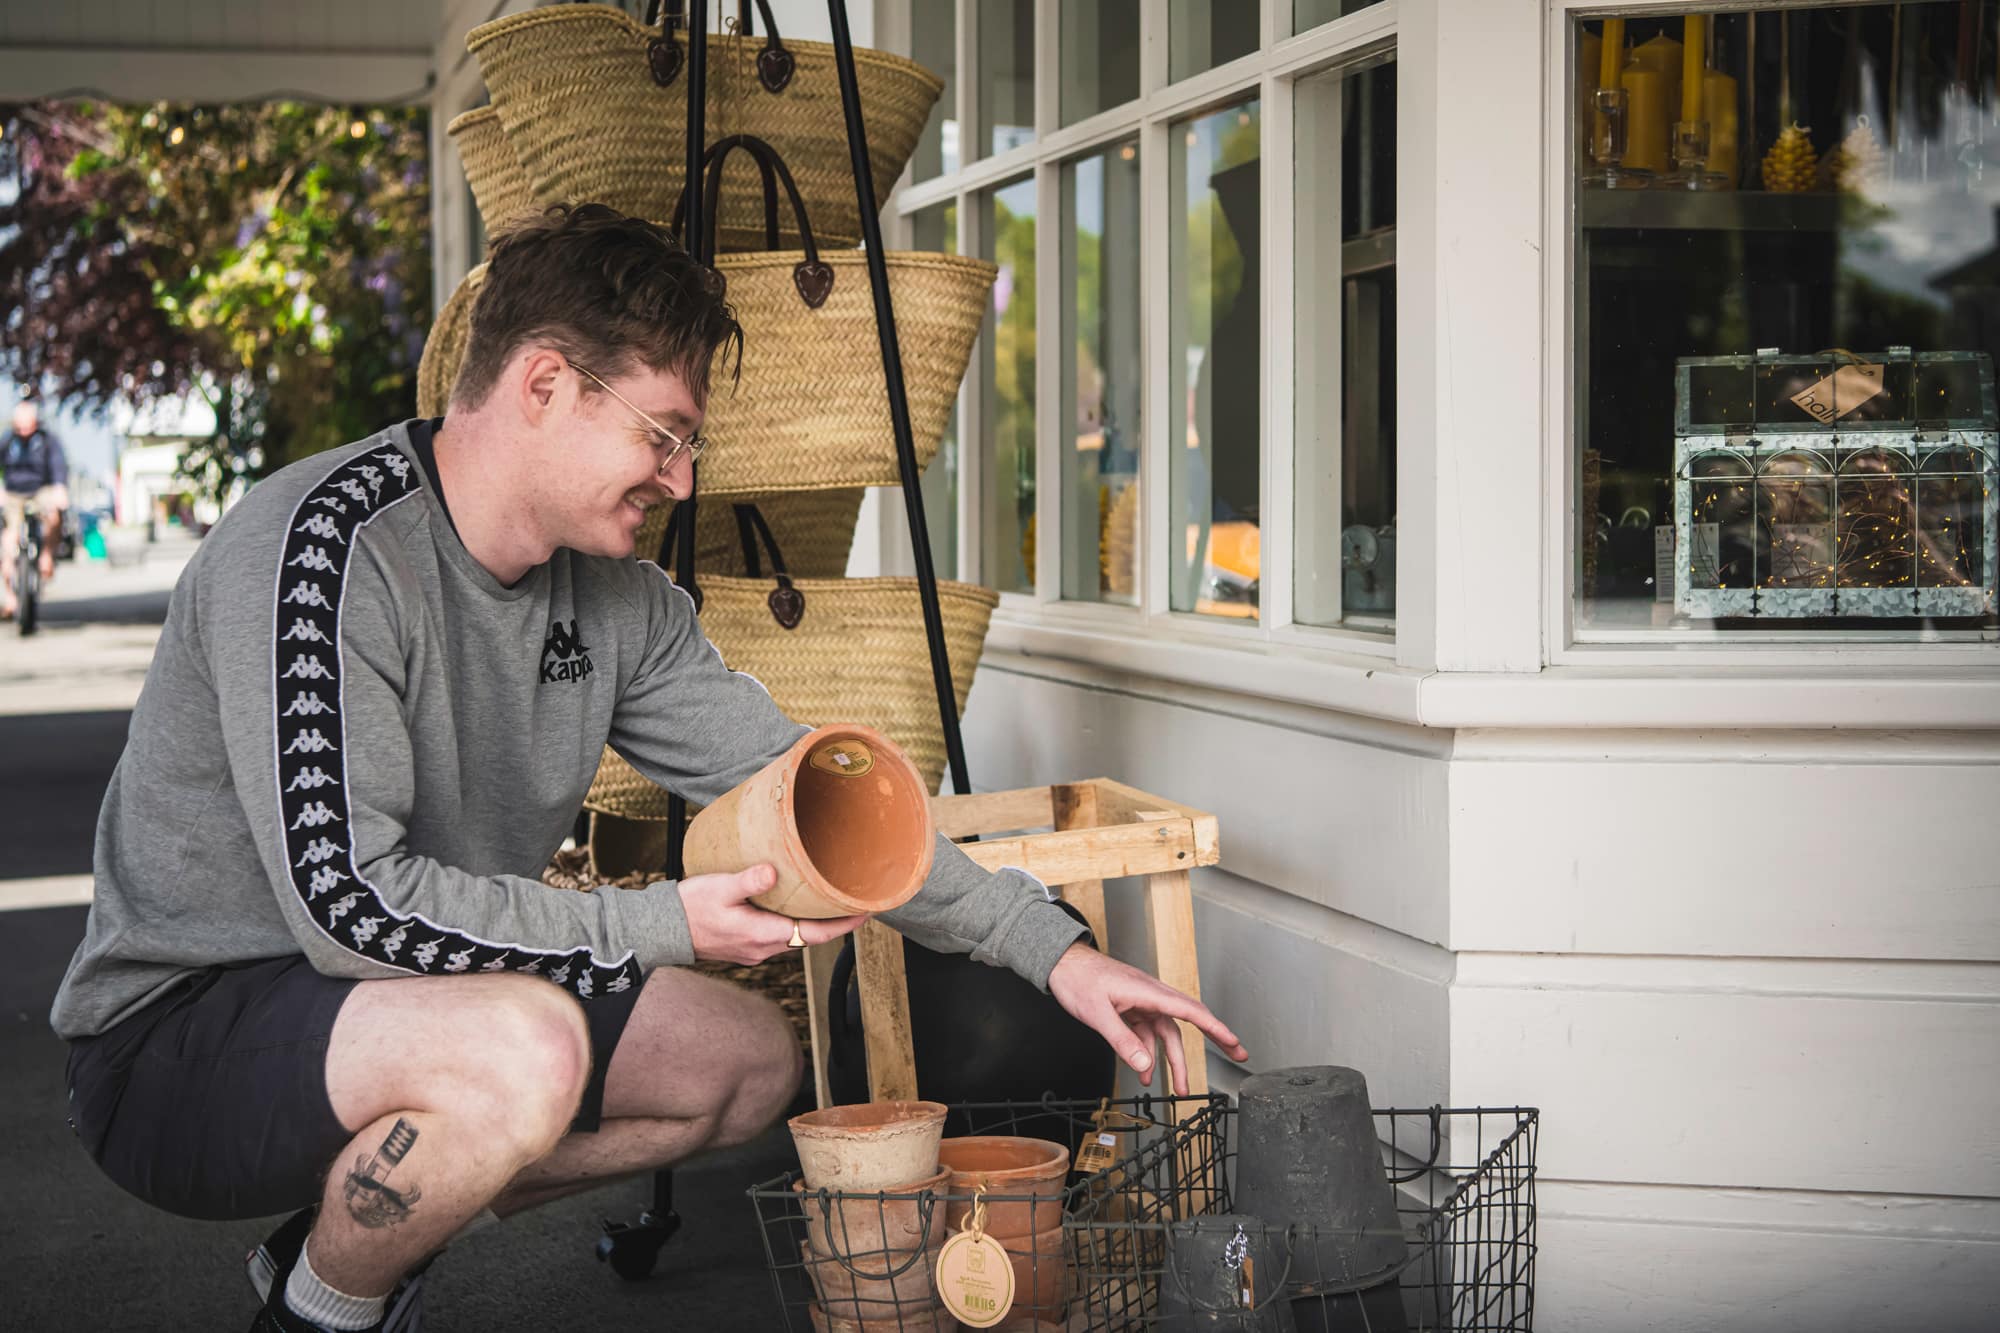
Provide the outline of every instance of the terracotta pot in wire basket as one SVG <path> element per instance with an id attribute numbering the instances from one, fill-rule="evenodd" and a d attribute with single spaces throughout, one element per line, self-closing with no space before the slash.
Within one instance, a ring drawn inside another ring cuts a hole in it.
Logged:
<path id="1" fill-rule="evenodd" d="M 723 168 L 732 152 L 745 151 L 762 171 L 767 221 L 778 216 L 776 193 L 781 186 L 799 224 L 802 249 L 777 251 L 778 231 L 768 233 L 769 253 L 719 255 L 715 265 L 726 281 L 728 299 L 745 333 L 740 382 L 714 385 L 703 431 L 717 446 L 700 473 L 704 496 L 752 496 L 765 492 L 900 485 L 866 256 L 861 251 L 823 251 L 786 161 L 765 141 L 738 134 L 718 141 L 708 152 L 705 217 L 717 218 Z M 894 304 L 911 425 L 919 470 L 935 456 L 981 325 L 998 268 L 982 259 L 922 252 L 888 252 L 885 257 Z"/>
<path id="2" fill-rule="evenodd" d="M 752 573 L 743 577 L 698 576 L 691 586 L 698 589 L 701 625 L 729 667 L 757 677 L 788 717 L 809 726 L 856 720 L 882 731 L 905 752 L 932 793 L 937 792 L 947 759 L 933 686 L 918 583 L 915 578 L 809 579 L 790 577 L 766 526 L 751 522 L 773 562 L 768 576 L 754 550 L 745 554 Z M 963 712 L 998 595 L 985 587 L 940 579 L 938 593 L 957 707 Z M 584 805 L 593 811 L 635 820 L 666 820 L 668 795 L 608 749 Z"/>
<path id="3" fill-rule="evenodd" d="M 486 231 L 491 233 L 503 224 L 538 207 L 538 198 L 493 107 L 487 106 L 465 112 L 448 123 L 447 132 L 458 149 L 465 168 L 467 180 Z"/>
<path id="4" fill-rule="evenodd" d="M 467 35 L 497 110 L 537 196 L 546 200 L 599 201 L 636 217 L 663 218 L 682 189 L 685 158 L 685 37 L 668 24 L 642 24 L 612 6 L 573 4 L 534 9 L 482 24 Z M 826 246 L 837 248 L 858 244 L 861 228 L 831 43 L 786 40 L 776 32 L 766 0 L 756 0 L 764 33 L 751 37 L 742 21 L 737 32 L 709 42 L 707 122 L 712 135 L 750 133 L 771 141 L 800 170 L 800 183 Z M 906 58 L 858 47 L 854 53 L 877 207 L 887 200 L 944 85 L 943 80 Z M 755 198 L 741 194 L 727 201 L 717 240 L 723 251 L 764 245 L 763 219 Z M 800 235 L 786 230 L 782 243 L 796 246 Z"/>

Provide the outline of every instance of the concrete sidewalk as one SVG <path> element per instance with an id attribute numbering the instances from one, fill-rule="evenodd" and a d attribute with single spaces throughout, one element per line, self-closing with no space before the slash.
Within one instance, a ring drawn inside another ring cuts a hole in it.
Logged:
<path id="1" fill-rule="evenodd" d="M 0 1164 L 12 1206 L 0 1212 L 0 1328 L 56 1333 L 85 1329 L 156 1333 L 247 1328 L 256 1308 L 240 1258 L 277 1220 L 203 1224 L 167 1216 L 122 1193 L 95 1169 L 66 1126 L 65 1049 L 46 1021 L 54 991 L 85 928 L 95 819 L 166 613 L 170 590 L 197 545 L 171 529 L 142 563 L 115 567 L 80 561 L 58 567 L 41 633 L 26 639 L 0 624 L 0 927 L 12 964 L 0 973 Z M 762 1330 L 781 1326 L 747 1187 L 794 1164 L 788 1136 L 781 1125 L 762 1141 L 676 1173 L 676 1204 L 687 1226 L 665 1249 L 651 1281 L 620 1281 L 591 1255 L 603 1218 L 633 1221 L 649 1196 L 646 1181 L 623 1183 L 561 1201 L 481 1232 L 444 1256 L 432 1270 L 425 1325 L 429 1333 L 480 1330 L 603 1328 Z"/>

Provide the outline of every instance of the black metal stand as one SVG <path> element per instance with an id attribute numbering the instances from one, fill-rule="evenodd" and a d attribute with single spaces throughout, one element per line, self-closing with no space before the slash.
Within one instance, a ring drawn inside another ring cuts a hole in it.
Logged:
<path id="1" fill-rule="evenodd" d="M 836 68 L 840 87 L 905 508 L 910 531 L 932 673 L 953 790 L 966 794 L 971 788 L 941 612 L 894 315 L 845 0 L 828 0 Z M 686 235 L 703 263 L 714 263 L 713 245 L 703 214 L 702 165 L 706 147 L 705 115 L 708 0 L 687 0 L 686 15 L 688 46 L 685 70 L 688 83 L 686 194 Z M 637 1281 L 649 1276 L 665 1243 L 682 1223 L 672 1204 L 672 1171 L 654 1173 L 652 1205 L 632 1224 L 606 1221 L 595 1251 L 621 1278 Z M 697 498 L 694 493 L 679 505 L 674 566 L 678 581 L 687 586 L 694 569 Z M 677 879 L 682 876 L 687 804 L 680 796 L 669 795 L 667 876 Z"/>
<path id="2" fill-rule="evenodd" d="M 686 153 L 686 234 L 697 257 L 705 263 L 713 263 L 712 242 L 706 239 L 703 192 L 699 187 L 706 144 L 705 117 L 708 0 L 688 0 L 686 11 L 687 54 L 686 69 L 688 99 Z M 639 1281 L 651 1276 L 661 1249 L 678 1230 L 682 1221 L 673 1206 L 673 1170 L 660 1168 L 652 1176 L 652 1203 L 633 1224 L 606 1220 L 594 1249 L 596 1256 L 625 1281 Z M 680 503 L 675 569 L 678 578 L 685 586 L 693 572 L 698 476 L 687 500 Z M 677 794 L 669 796 L 667 876 L 677 880 L 684 874 L 683 858 L 687 802 Z"/>

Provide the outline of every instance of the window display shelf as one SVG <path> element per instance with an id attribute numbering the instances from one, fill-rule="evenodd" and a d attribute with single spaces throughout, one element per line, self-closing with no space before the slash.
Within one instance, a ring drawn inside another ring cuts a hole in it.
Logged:
<path id="1" fill-rule="evenodd" d="M 1825 233 L 1840 229 L 1843 199 L 1837 194 L 1794 194 L 1763 192 L 1701 192 L 1658 190 L 1637 191 L 1579 188 L 1576 200 L 1577 224 L 1585 230 L 1763 231 Z"/>

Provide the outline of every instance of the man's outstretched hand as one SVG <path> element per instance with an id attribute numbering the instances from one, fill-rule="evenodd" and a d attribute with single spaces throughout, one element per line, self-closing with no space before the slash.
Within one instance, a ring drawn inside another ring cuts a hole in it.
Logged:
<path id="1" fill-rule="evenodd" d="M 1193 1024 L 1231 1060 L 1246 1061 L 1249 1055 L 1234 1033 L 1204 1005 L 1139 970 L 1103 954 L 1080 941 L 1070 946 L 1049 975 L 1049 991 L 1070 1015 L 1096 1030 L 1148 1086 L 1152 1086 L 1153 1062 L 1152 1049 L 1156 1041 L 1164 1046 L 1171 1074 L 1171 1089 L 1177 1096 L 1188 1093 L 1185 1051 L 1177 1020 Z"/>
<path id="2" fill-rule="evenodd" d="M 777 875 L 771 864 L 758 864 L 738 873 L 697 875 L 680 881 L 679 889 L 697 959 L 748 965 L 760 963 L 791 947 L 794 919 L 755 906 L 749 899 L 774 887 Z M 863 915 L 821 920 L 806 919 L 797 923 L 800 935 L 808 945 L 826 942 L 852 931 L 867 919 Z"/>

